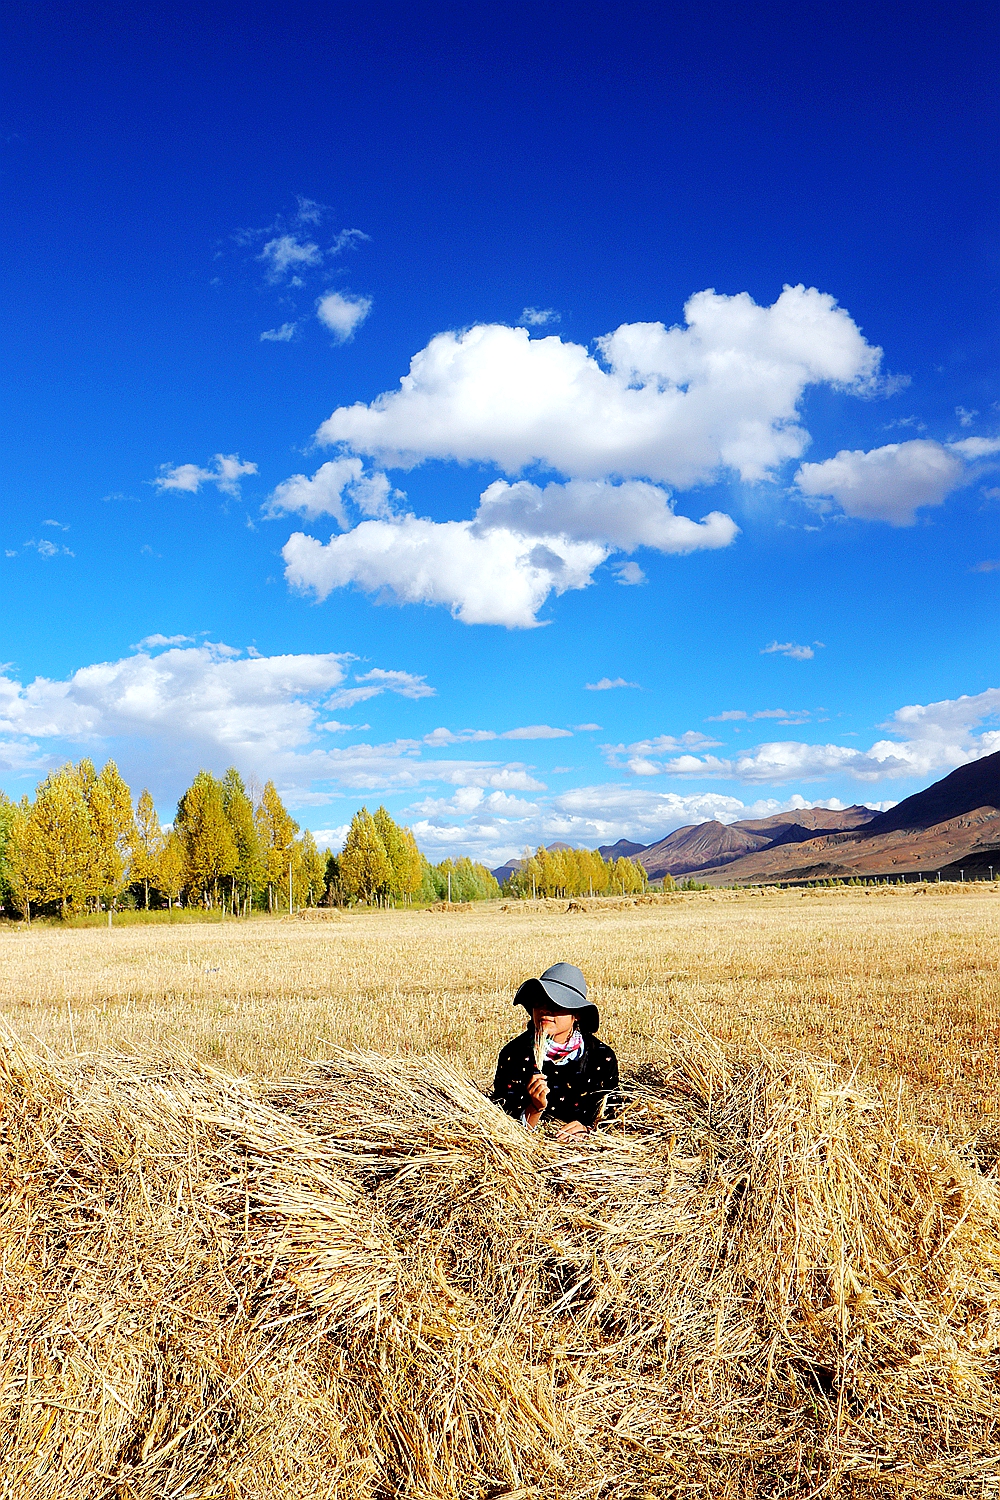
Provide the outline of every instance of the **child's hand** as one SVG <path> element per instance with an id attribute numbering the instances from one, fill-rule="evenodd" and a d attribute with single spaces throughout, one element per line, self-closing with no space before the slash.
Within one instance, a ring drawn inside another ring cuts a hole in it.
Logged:
<path id="1" fill-rule="evenodd" d="M 558 1133 L 556 1137 L 557 1142 L 569 1142 L 581 1139 L 589 1133 L 588 1128 L 579 1119 L 567 1123 Z"/>
<path id="2" fill-rule="evenodd" d="M 547 1081 L 543 1074 L 535 1073 L 528 1084 L 527 1091 L 529 1099 L 536 1108 L 532 1112 L 543 1113 L 547 1105 L 549 1090 Z"/>

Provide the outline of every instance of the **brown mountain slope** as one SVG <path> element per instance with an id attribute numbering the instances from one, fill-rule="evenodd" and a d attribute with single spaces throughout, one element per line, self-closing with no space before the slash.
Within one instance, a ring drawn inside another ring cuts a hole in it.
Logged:
<path id="1" fill-rule="evenodd" d="M 957 873 L 962 863 L 968 866 L 967 876 L 988 874 L 989 864 L 1000 869 L 1000 809 L 986 805 L 926 829 L 900 829 L 872 835 L 868 830 L 821 836 L 802 842 L 771 846 L 724 867 L 705 871 L 704 878 L 716 883 L 863 877 L 907 874 L 932 876 L 939 870 Z"/>
<path id="2" fill-rule="evenodd" d="M 1000 868 L 1000 751 L 962 767 L 869 821 L 855 832 L 771 845 L 726 866 L 725 881 L 785 880 L 902 874 L 935 874 L 939 869 L 955 875 L 967 863 L 970 875 L 988 875 L 990 867 Z M 706 878 L 721 878 L 718 871 L 705 871 Z"/>
<path id="3" fill-rule="evenodd" d="M 675 876 L 721 867 L 777 845 L 812 839 L 817 829 L 841 831 L 856 829 L 877 815 L 869 809 L 855 806 L 847 809 L 804 809 L 726 825 L 712 821 L 680 828 L 635 857 L 652 880 L 668 873 Z"/>
<path id="4" fill-rule="evenodd" d="M 924 790 L 909 797 L 875 819 L 866 832 L 873 836 L 903 829 L 925 829 L 976 811 L 985 807 L 1000 808 L 1000 751 L 959 768 Z"/>

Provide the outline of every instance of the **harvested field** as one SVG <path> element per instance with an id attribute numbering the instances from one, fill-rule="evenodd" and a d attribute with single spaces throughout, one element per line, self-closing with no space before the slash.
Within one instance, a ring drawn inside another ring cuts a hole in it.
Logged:
<path id="1" fill-rule="evenodd" d="M 801 891 L 783 893 L 705 892 L 639 906 L 609 901 L 529 902 L 429 912 L 392 912 L 219 924 L 72 930 L 0 924 L 0 1012 L 19 1035 L 61 1054 L 100 1049 L 181 1049 L 238 1075 L 290 1073 L 337 1044 L 404 1053 L 435 1051 L 462 1063 L 478 1082 L 488 1082 L 498 1049 L 518 1025 L 509 1001 L 520 979 L 563 956 L 582 965 L 601 1004 L 605 1037 L 633 1064 L 655 1061 L 674 1033 L 700 1026 L 722 1042 L 753 1042 L 836 1061 L 892 1090 L 900 1076 L 919 1094 L 922 1119 L 960 1134 L 978 1130 L 1000 1090 L 1000 888 L 985 885 Z"/>
<path id="2" fill-rule="evenodd" d="M 991 1117 L 979 1115 L 996 1080 L 998 898 L 985 888 L 972 893 L 703 895 L 654 906 L 368 915 L 228 928 L 3 933 L 3 1009 L 22 1039 L 0 1044 L 0 1265 L 0 1494 L 7 1500 L 195 1500 L 535 1497 L 972 1496 L 1000 1496 L 1000 1200 Z M 559 956 L 580 962 L 591 977 L 629 1081 L 625 1114 L 574 1149 L 528 1135 L 489 1104 L 477 1086 L 513 1026 L 512 984 Z M 222 1053 L 238 1079 L 207 1064 Z"/>

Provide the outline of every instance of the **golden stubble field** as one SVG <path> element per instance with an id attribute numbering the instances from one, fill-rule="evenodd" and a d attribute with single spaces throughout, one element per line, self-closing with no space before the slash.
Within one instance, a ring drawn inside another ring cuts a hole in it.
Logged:
<path id="1" fill-rule="evenodd" d="M 61 1054 L 107 1049 L 189 1053 L 235 1074 L 284 1075 L 340 1046 L 402 1055 L 434 1050 L 464 1063 L 480 1083 L 488 1082 L 498 1048 L 521 1024 L 510 1000 L 519 981 L 561 958 L 581 965 L 602 1011 L 602 1032 L 628 1068 L 656 1058 L 671 1035 L 702 1028 L 716 1038 L 828 1057 L 891 1090 L 900 1076 L 917 1092 L 922 1119 L 964 1137 L 993 1112 L 1000 1072 L 1000 888 L 983 884 L 969 887 L 691 893 L 642 905 L 593 899 L 568 912 L 566 902 L 492 904 L 451 910 L 313 914 L 306 918 L 83 930 L 10 926 L 0 931 L 0 1011 L 16 1034 Z"/>

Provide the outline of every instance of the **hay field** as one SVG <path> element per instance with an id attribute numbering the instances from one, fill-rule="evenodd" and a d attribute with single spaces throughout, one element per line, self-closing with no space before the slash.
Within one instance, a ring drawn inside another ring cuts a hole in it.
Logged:
<path id="1" fill-rule="evenodd" d="M 3 931 L 1 1017 L 22 1039 L 0 1033 L 0 1500 L 779 1500 L 1000 1500 L 1000 1185 L 996 1173 L 997 893 L 983 886 L 972 891 L 700 894 L 641 905 L 605 903 L 357 915 L 197 927 Z M 628 1078 L 623 1113 L 573 1147 L 525 1131 L 482 1096 L 497 1048 L 518 1023 L 509 1003 L 516 981 L 561 956 L 587 970 Z"/>
<path id="2" fill-rule="evenodd" d="M 831 1059 L 893 1088 L 900 1075 L 920 1094 L 922 1117 L 961 1133 L 976 1128 L 995 1105 L 1000 1072 L 1000 886 L 827 889 L 761 894 L 720 892 L 692 893 L 645 905 L 610 901 L 555 902 L 487 904 L 448 911 L 363 913 L 218 924 L 79 930 L 12 926 L 0 931 L 0 1012 L 14 1031 L 62 1054 L 100 1049 L 179 1049 L 234 1073 L 275 1076 L 341 1045 L 409 1055 L 435 1050 L 464 1064 L 478 1082 L 488 1083 L 498 1049 L 519 1025 L 509 1001 L 520 980 L 561 958 L 580 963 L 602 1010 L 602 1032 L 631 1066 L 658 1059 L 671 1036 L 698 1026 L 722 1042 L 753 1042 Z"/>

